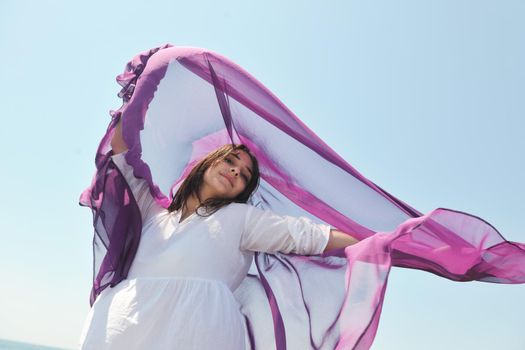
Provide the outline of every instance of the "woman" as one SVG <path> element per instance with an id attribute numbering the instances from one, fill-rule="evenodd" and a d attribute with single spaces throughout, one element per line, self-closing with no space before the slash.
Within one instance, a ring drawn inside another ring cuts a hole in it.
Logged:
<path id="1" fill-rule="evenodd" d="M 327 225 L 314 223 L 305 217 L 280 216 L 269 210 L 262 210 L 246 203 L 260 180 L 257 160 L 246 146 L 228 144 L 209 154 L 196 164 L 179 188 L 168 209 L 161 207 L 151 195 L 146 181 L 133 175 L 133 170 L 126 161 L 127 146 L 123 140 L 120 119 L 111 142 L 112 160 L 126 180 L 139 207 L 142 223 L 140 244 L 126 279 L 113 287 L 104 289 L 90 310 L 80 341 L 81 349 L 245 349 L 246 333 L 244 318 L 232 293 L 245 277 L 251 264 L 254 251 L 290 253 L 312 255 L 354 244 L 356 239 Z"/>

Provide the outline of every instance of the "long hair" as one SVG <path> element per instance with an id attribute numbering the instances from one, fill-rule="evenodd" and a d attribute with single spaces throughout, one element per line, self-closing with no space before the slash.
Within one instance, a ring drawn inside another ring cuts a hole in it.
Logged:
<path id="1" fill-rule="evenodd" d="M 211 215 L 219 209 L 233 202 L 242 203 L 246 203 L 259 184 L 260 176 L 258 162 L 256 158 L 244 144 L 227 144 L 220 147 L 206 156 L 194 166 L 175 194 L 168 210 L 170 212 L 183 208 L 191 195 L 195 195 L 201 203 L 197 209 L 202 207 L 206 209 L 207 215 Z M 234 198 L 210 198 L 202 202 L 199 195 L 199 191 L 203 182 L 204 174 L 208 168 L 223 160 L 229 155 L 238 151 L 243 151 L 248 154 L 252 162 L 252 175 L 249 182 L 241 193 Z M 198 210 L 195 211 L 200 215 Z"/>

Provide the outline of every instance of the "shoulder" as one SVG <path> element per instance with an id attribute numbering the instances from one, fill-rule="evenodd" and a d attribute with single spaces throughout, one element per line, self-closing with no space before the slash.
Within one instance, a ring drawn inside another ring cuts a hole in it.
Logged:
<path id="1" fill-rule="evenodd" d="M 232 202 L 224 207 L 223 210 L 226 212 L 234 214 L 241 214 L 245 215 L 252 208 L 254 208 L 251 204 Z"/>
<path id="2" fill-rule="evenodd" d="M 223 214 L 232 219 L 240 220 L 244 222 L 247 217 L 251 217 L 257 212 L 263 210 L 250 204 L 233 202 L 222 208 Z"/>

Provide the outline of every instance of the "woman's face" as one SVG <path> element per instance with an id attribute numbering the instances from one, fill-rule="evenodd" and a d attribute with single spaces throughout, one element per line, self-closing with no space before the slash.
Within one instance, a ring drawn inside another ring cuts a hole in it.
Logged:
<path id="1" fill-rule="evenodd" d="M 201 192 L 201 197 L 203 200 L 211 197 L 216 198 L 234 198 L 244 191 L 251 179 L 252 175 L 252 162 L 249 155 L 242 150 L 238 150 L 231 153 L 222 160 L 207 169 L 204 174 Z"/>

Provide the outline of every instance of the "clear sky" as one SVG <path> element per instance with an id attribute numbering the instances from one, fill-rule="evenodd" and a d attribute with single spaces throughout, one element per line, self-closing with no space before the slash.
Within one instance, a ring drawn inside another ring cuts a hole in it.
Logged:
<path id="1" fill-rule="evenodd" d="M 508 240 L 525 242 L 524 218 L 525 82 L 525 2 L 521 0 L 281 1 L 26 1 L 4 0 L 0 3 L 0 88 L 2 125 L 0 129 L 1 164 L 0 219 L 0 338 L 75 348 L 87 312 L 92 270 L 92 231 L 90 210 L 77 205 L 79 195 L 89 184 L 94 171 L 94 152 L 110 118 L 107 111 L 120 107 L 115 76 L 123 71 L 126 62 L 138 52 L 165 43 L 208 48 L 229 57 L 261 81 L 325 141 L 370 180 L 424 213 L 438 207 L 452 208 L 480 216 L 496 227 Z M 476 282 L 456 283 L 422 271 L 392 268 L 374 349 L 524 349 L 525 285 L 501 285 Z"/>

